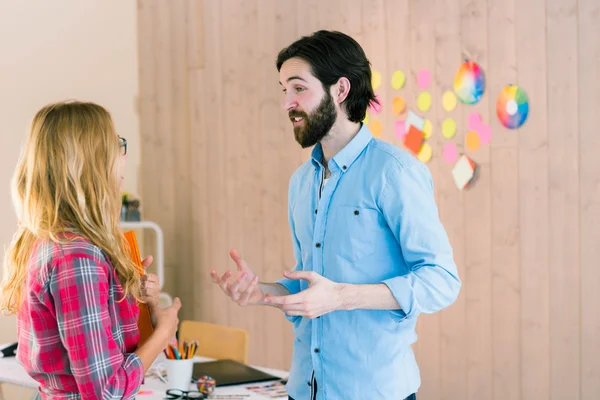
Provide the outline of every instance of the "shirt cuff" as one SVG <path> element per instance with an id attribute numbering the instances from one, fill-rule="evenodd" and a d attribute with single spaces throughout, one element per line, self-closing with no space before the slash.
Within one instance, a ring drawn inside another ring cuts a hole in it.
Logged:
<path id="1" fill-rule="evenodd" d="M 299 293 L 299 281 L 297 280 L 291 280 L 287 278 L 283 278 L 275 282 L 285 287 L 289 292 L 291 294 L 295 294 Z"/>
<path id="2" fill-rule="evenodd" d="M 144 379 L 144 369 L 143 364 L 141 360 L 137 354 L 133 353 L 125 354 L 125 359 L 122 365 L 122 367 L 126 374 L 127 378 L 127 388 L 133 389 L 133 391 L 127 390 L 125 391 L 129 394 L 137 395 Z"/>
<path id="3" fill-rule="evenodd" d="M 403 276 L 398 276 L 381 282 L 388 287 L 394 297 L 400 306 L 401 310 L 391 310 L 392 314 L 398 318 L 399 322 L 405 319 L 417 317 L 421 311 L 413 289 L 407 277 Z"/>
<path id="4" fill-rule="evenodd" d="M 290 293 L 291 294 L 297 294 L 299 291 L 299 282 L 296 280 L 292 280 L 285 278 L 283 278 L 275 282 L 276 283 L 281 285 L 285 287 Z M 299 316 L 290 316 L 285 313 L 284 314 L 285 318 L 289 321 L 293 323 L 294 323 L 301 319 L 301 317 Z"/>

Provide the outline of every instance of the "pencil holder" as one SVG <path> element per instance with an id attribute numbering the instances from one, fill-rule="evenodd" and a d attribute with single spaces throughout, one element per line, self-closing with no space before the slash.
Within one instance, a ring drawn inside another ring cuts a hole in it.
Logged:
<path id="1" fill-rule="evenodd" d="M 192 377 L 194 359 L 168 359 L 164 361 L 166 366 L 168 385 L 169 389 L 177 389 L 185 391 L 191 390 L 190 389 Z"/>

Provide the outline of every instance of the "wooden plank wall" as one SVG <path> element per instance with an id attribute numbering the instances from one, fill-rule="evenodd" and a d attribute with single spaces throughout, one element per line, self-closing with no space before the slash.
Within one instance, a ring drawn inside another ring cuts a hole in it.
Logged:
<path id="1" fill-rule="evenodd" d="M 440 215 L 450 237 L 464 286 L 457 302 L 446 311 L 420 317 L 416 351 L 424 380 L 419 399 L 591 399 L 600 397 L 600 279 L 598 235 L 600 223 L 600 140 L 598 135 L 600 99 L 600 4 L 595 0 L 397 0 L 297 0 L 138 0 L 139 22 L 140 108 L 142 147 L 141 183 L 145 218 L 159 222 L 166 234 L 167 291 L 183 299 L 183 317 L 242 327 L 251 331 L 250 362 L 277 368 L 289 368 L 293 336 L 290 325 L 274 309 L 241 309 L 231 303 L 210 283 L 209 270 L 232 268 L 227 251 L 236 246 L 262 279 L 274 280 L 293 264 L 286 208 L 288 178 L 310 153 L 297 147 L 284 111 L 274 61 L 279 50 L 301 36 L 322 28 L 343 30 L 360 42 L 383 81 L 378 93 L 384 101 L 384 111 L 377 117 L 384 125 L 383 140 L 400 145 L 393 133 L 392 97 L 401 93 L 411 110 L 416 108 L 416 74 L 425 67 L 432 72 L 433 107 L 424 116 L 433 122 L 433 159 L 429 164 L 435 183 Z M 448 165 L 441 158 L 441 123 L 447 116 L 455 119 L 458 129 L 454 142 L 464 149 L 468 113 L 475 109 L 493 129 L 493 142 L 470 154 L 481 169 L 476 185 L 462 192 L 455 188 Z M 448 114 L 441 106 L 441 95 L 451 87 L 456 69 L 465 56 L 476 60 L 485 70 L 487 89 L 481 102 L 474 106 L 461 105 Z M 508 83 L 520 84 L 530 98 L 530 118 L 522 128 L 510 132 L 498 122 L 495 112 L 497 94 Z M 404 70 L 408 83 L 400 92 L 392 89 L 389 82 L 396 69 Z"/>

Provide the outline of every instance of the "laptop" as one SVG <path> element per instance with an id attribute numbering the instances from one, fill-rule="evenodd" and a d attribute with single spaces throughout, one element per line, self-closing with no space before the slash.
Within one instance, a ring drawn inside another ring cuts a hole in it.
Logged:
<path id="1" fill-rule="evenodd" d="M 215 379 L 217 387 L 222 386 L 236 385 L 277 380 L 281 378 L 266 373 L 234 360 L 226 359 L 207 362 L 198 362 L 194 363 L 192 378 L 196 382 L 200 376 L 207 375 Z"/>

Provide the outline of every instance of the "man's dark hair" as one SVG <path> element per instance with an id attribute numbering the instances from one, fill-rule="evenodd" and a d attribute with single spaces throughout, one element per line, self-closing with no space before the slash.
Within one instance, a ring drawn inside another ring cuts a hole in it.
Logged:
<path id="1" fill-rule="evenodd" d="M 340 32 L 320 30 L 309 36 L 305 36 L 280 51 L 276 65 L 279 72 L 284 62 L 295 57 L 302 59 L 311 65 L 313 75 L 320 80 L 326 91 L 342 77 L 346 77 L 350 82 L 350 91 L 347 97 L 343 102 L 349 121 L 358 122 L 364 120 L 368 106 L 372 102 L 377 102 L 371 83 L 371 71 L 370 64 L 361 46 L 351 37 Z"/>

